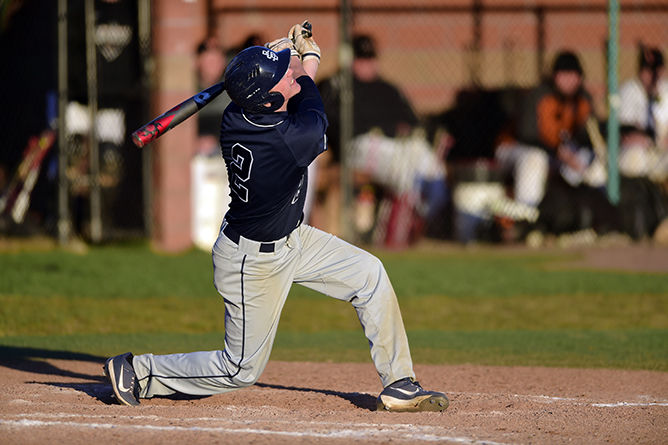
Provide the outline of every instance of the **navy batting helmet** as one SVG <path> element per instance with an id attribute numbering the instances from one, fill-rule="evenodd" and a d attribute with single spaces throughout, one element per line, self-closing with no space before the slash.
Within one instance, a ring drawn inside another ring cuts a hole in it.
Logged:
<path id="1" fill-rule="evenodd" d="M 277 53 L 265 47 L 259 46 L 254 46 L 245 49 L 235 56 L 225 69 L 225 87 L 231 99 L 242 108 L 253 113 L 261 113 L 272 112 L 281 107 L 285 99 L 281 93 L 269 91 L 282 79 L 288 69 L 291 54 L 288 48 Z M 264 105 L 270 103 L 269 107 Z"/>

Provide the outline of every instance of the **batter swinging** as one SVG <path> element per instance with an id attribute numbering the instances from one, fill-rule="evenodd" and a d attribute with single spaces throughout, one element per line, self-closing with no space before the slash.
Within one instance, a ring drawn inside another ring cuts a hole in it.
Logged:
<path id="1" fill-rule="evenodd" d="M 320 62 L 320 49 L 313 39 L 302 34 L 302 25 L 294 25 L 287 38 L 243 50 L 227 66 L 224 82 L 232 101 L 222 116 L 221 145 L 232 191 L 230 208 L 222 223 L 220 234 L 213 248 L 214 285 L 225 301 L 225 342 L 223 350 L 164 355 L 126 353 L 107 360 L 104 368 L 119 403 L 138 406 L 140 398 L 174 394 L 207 395 L 239 389 L 256 383 L 268 362 L 280 315 L 292 283 L 297 283 L 353 305 L 369 341 L 372 358 L 384 388 L 378 399 L 378 408 L 393 411 L 441 411 L 447 408 L 449 399 L 442 393 L 424 390 L 415 379 L 407 339 L 395 294 L 382 263 L 374 256 L 332 235 L 301 223 L 307 183 L 307 167 L 326 147 L 327 120 L 319 93 L 313 81 Z"/>

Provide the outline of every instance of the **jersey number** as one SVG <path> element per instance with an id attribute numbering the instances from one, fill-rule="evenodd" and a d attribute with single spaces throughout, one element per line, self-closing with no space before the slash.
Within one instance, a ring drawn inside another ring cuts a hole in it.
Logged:
<path id="1" fill-rule="evenodd" d="M 231 169 L 233 176 L 230 182 L 231 188 L 240 199 L 244 202 L 248 202 L 249 194 L 247 187 L 242 184 L 250 179 L 252 165 L 253 163 L 253 156 L 251 151 L 239 143 L 237 143 L 232 146 L 231 152 L 232 156 Z"/>

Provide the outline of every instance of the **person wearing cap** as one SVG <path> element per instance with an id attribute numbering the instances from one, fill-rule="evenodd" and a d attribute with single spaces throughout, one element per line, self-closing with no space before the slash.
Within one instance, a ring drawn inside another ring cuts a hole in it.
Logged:
<path id="1" fill-rule="evenodd" d="M 668 198 L 662 185 L 668 178 L 668 81 L 665 77 L 664 57 L 660 49 L 641 45 L 639 51 L 637 75 L 621 84 L 619 94 L 620 100 L 619 115 L 621 139 L 618 163 L 621 177 L 620 184 L 620 201 L 625 229 L 632 237 L 638 239 L 651 236 L 657 236 L 657 228 L 662 225 L 662 221 L 668 221 Z"/>
<path id="2" fill-rule="evenodd" d="M 653 176 L 659 179 L 668 172 L 657 169 L 660 165 L 657 158 L 668 149 L 668 80 L 664 76 L 665 70 L 663 54 L 658 48 L 641 47 L 639 52 L 638 69 L 637 76 L 624 82 L 620 88 L 619 94 L 620 98 L 619 117 L 622 136 L 619 164 L 621 173 L 628 177 Z"/>
<path id="3" fill-rule="evenodd" d="M 200 42 L 196 49 L 196 57 L 195 64 L 197 79 L 196 91 L 200 91 L 222 81 L 223 75 L 226 65 L 226 60 L 224 51 L 215 37 L 208 37 Z M 220 150 L 218 140 L 220 128 L 220 117 L 231 100 L 225 90 L 219 96 L 198 112 L 197 117 L 198 126 L 197 131 L 197 152 L 206 155 L 217 154 Z"/>
<path id="4" fill-rule="evenodd" d="M 496 151 L 496 158 L 504 168 L 511 169 L 514 177 L 514 199 L 520 203 L 537 208 L 543 198 L 551 160 L 566 162 L 573 161 L 564 148 L 565 142 L 586 142 L 585 122 L 592 112 L 591 98 L 583 87 L 583 70 L 577 57 L 572 51 L 562 51 L 554 59 L 550 77 L 529 92 L 521 108 L 516 128 L 515 139 L 498 147 Z"/>
<path id="5" fill-rule="evenodd" d="M 529 92 L 520 111 L 514 141 L 497 146 L 496 157 L 502 167 L 512 171 L 514 182 L 514 200 L 540 211 L 536 226 L 546 231 L 558 233 L 578 229 L 575 201 L 581 202 L 578 207 L 590 209 L 594 219 L 593 225 L 602 232 L 617 228 L 617 218 L 600 189 L 606 182 L 602 161 L 595 157 L 586 128 L 587 119 L 593 118 L 593 108 L 591 96 L 584 88 L 584 71 L 577 55 L 569 50 L 562 50 L 555 56 L 549 77 Z M 570 209 L 563 207 L 570 199 L 574 206 Z M 548 184 L 553 193 L 547 196 Z"/>
<path id="6" fill-rule="evenodd" d="M 353 96 L 353 137 L 364 134 L 373 129 L 378 129 L 386 136 L 391 138 L 408 135 L 413 127 L 419 122 L 411 105 L 400 89 L 381 76 L 375 39 L 366 33 L 353 36 L 352 86 Z M 341 149 L 340 144 L 340 96 L 342 77 L 340 72 L 321 81 L 318 85 L 329 121 L 328 138 L 328 150 L 319 161 L 319 185 L 318 208 L 315 216 L 316 222 L 334 233 L 339 233 L 340 177 Z M 357 174 L 358 189 L 364 189 L 368 180 Z"/>
<path id="7" fill-rule="evenodd" d="M 353 50 L 354 58 L 352 63 L 353 85 L 353 107 L 354 111 L 353 128 L 353 136 L 366 133 L 373 128 L 379 128 L 384 135 L 391 137 L 404 136 L 417 124 L 418 120 L 411 105 L 399 88 L 381 77 L 377 51 L 375 41 L 371 36 L 364 34 L 353 36 Z M 330 149 L 335 157 L 335 162 L 339 161 L 338 131 L 340 127 L 339 118 L 339 97 L 341 85 L 340 75 L 338 74 L 321 82 L 318 85 L 330 123 L 329 134 Z"/>

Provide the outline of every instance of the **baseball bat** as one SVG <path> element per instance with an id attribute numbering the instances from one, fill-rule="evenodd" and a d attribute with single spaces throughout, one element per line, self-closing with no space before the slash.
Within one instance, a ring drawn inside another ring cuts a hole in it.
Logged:
<path id="1" fill-rule="evenodd" d="M 607 145 L 605 140 L 600 132 L 599 128 L 598 123 L 594 117 L 590 116 L 586 122 L 586 130 L 590 139 L 592 143 L 595 154 L 602 160 L 607 160 Z"/>
<path id="2" fill-rule="evenodd" d="M 146 145 L 181 123 L 212 101 L 225 90 L 224 82 L 220 82 L 203 90 L 186 100 L 172 108 L 138 129 L 132 133 L 132 140 L 137 147 L 142 147 Z"/>

